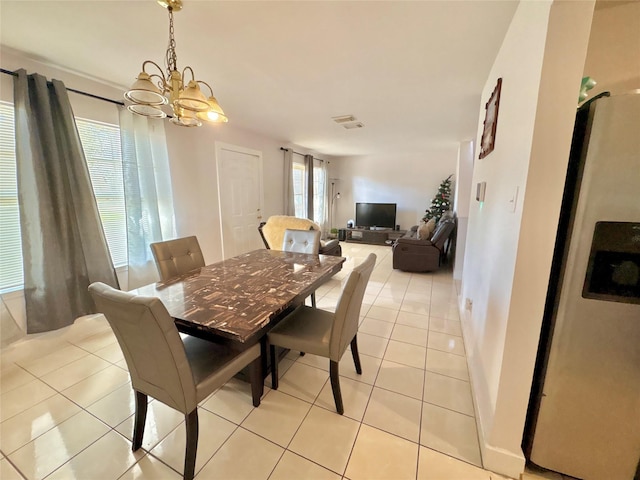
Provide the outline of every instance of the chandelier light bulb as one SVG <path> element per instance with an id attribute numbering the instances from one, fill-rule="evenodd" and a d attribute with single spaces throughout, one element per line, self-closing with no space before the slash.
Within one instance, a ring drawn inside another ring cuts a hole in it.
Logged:
<path id="1" fill-rule="evenodd" d="M 212 123 L 224 123 L 228 122 L 228 119 L 214 96 L 211 96 L 207 99 L 208 109 L 206 112 L 199 112 L 197 115 L 199 119 Z"/>

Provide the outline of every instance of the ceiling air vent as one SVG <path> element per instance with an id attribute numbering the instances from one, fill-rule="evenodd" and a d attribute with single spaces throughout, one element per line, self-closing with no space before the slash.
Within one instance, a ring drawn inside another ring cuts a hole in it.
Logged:
<path id="1" fill-rule="evenodd" d="M 344 116 L 340 116 L 332 117 L 332 118 L 336 123 L 341 124 L 348 122 L 352 122 L 356 120 L 356 118 L 352 115 L 342 115 Z"/>
<path id="2" fill-rule="evenodd" d="M 364 127 L 364 124 L 360 122 L 354 122 L 352 123 L 346 123 L 342 125 L 345 129 L 353 129 L 360 128 Z"/>

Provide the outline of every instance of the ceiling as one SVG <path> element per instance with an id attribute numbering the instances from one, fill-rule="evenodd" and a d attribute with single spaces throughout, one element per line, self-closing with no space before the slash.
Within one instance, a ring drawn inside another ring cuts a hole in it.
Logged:
<path id="1" fill-rule="evenodd" d="M 493 62 L 517 6 L 516 0 L 424 1 L 206 1 L 184 0 L 184 10 L 175 13 L 175 32 L 178 67 L 192 66 L 197 78 L 210 84 L 232 125 L 329 155 L 353 155 L 396 152 L 413 154 L 475 137 L 480 104 L 480 96 Z M 0 1 L 0 44 L 31 58 L 126 89 L 135 78 L 147 58 L 163 65 L 168 38 L 168 12 L 152 0 L 104 1 Z M 353 114 L 365 128 L 345 130 L 330 117 Z"/>

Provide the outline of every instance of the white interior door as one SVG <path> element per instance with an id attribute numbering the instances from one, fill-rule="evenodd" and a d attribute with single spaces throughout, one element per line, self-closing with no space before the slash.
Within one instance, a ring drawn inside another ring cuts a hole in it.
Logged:
<path id="1" fill-rule="evenodd" d="M 219 200 L 223 258 L 229 258 L 246 252 L 264 247 L 258 231 L 258 225 L 262 221 L 263 201 L 262 174 L 262 156 L 261 152 L 223 143 L 216 142 L 216 151 Z"/>

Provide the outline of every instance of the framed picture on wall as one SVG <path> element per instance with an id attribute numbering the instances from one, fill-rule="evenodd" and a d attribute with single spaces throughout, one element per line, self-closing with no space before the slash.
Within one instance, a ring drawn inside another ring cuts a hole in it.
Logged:
<path id="1" fill-rule="evenodd" d="M 481 141 L 479 159 L 486 157 L 490 152 L 494 150 L 497 125 L 498 113 L 502 80 L 502 78 L 498 78 L 497 84 L 492 93 L 489 100 L 486 105 L 486 113 Z"/>

